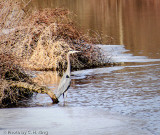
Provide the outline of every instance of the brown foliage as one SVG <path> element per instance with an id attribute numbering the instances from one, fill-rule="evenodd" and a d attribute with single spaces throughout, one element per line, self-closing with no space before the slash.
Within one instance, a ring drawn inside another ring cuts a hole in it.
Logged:
<path id="1" fill-rule="evenodd" d="M 61 69 L 65 67 L 66 63 L 66 53 L 71 49 L 78 50 L 82 52 L 84 56 L 80 55 L 73 60 L 75 64 L 72 65 L 73 68 L 88 68 L 102 64 L 102 58 L 99 49 L 92 44 L 96 40 L 86 36 L 79 31 L 75 26 L 71 18 L 74 14 L 65 9 L 43 9 L 45 10 L 36 11 L 28 15 L 30 16 L 25 16 L 21 22 L 18 25 L 12 29 L 11 28 L 8 35 L 3 34 L 0 38 L 2 39 L 0 42 L 3 46 L 7 47 L 8 50 L 12 52 L 15 56 L 23 58 L 23 66 L 28 68 L 37 70 L 54 69 Z"/>

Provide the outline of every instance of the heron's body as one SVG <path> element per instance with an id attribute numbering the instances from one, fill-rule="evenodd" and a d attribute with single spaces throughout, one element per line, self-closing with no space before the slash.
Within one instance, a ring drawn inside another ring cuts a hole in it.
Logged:
<path id="1" fill-rule="evenodd" d="M 62 93 L 63 95 L 63 97 L 66 98 L 67 94 L 67 90 L 69 89 L 71 81 L 71 74 L 70 76 L 71 72 L 70 60 L 69 56 L 70 58 L 70 54 L 72 54 L 80 51 L 69 51 L 67 55 L 67 61 L 68 63 L 66 72 L 64 73 L 60 81 L 58 88 L 58 95 L 56 95 L 58 99 L 61 95 Z"/>
<path id="2" fill-rule="evenodd" d="M 66 97 L 67 91 L 69 89 L 71 81 L 70 75 L 69 74 L 65 72 L 62 78 L 61 79 L 60 84 L 59 82 L 60 85 L 58 87 L 58 92 L 59 92 L 63 93 L 63 97 Z"/>

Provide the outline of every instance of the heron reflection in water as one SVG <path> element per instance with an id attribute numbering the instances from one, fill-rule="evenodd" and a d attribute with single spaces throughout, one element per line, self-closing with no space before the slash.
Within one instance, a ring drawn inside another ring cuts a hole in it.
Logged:
<path id="1" fill-rule="evenodd" d="M 68 65 L 67 63 L 67 69 L 65 73 L 63 75 L 61 79 L 58 87 L 58 91 L 56 97 L 57 95 L 57 99 L 58 98 L 63 94 L 64 101 L 67 96 L 67 90 L 69 89 L 71 81 L 71 69 L 70 58 L 70 54 L 72 54 L 80 52 L 81 51 L 77 51 L 71 50 L 67 53 L 67 61 Z"/>

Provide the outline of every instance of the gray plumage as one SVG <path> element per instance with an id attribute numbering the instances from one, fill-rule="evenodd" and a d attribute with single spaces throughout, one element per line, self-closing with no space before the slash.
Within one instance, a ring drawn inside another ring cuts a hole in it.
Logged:
<path id="1" fill-rule="evenodd" d="M 74 51 L 72 50 L 68 52 L 67 55 L 67 64 L 68 62 L 67 66 L 67 70 L 66 71 L 63 75 L 61 79 L 58 87 L 58 91 L 56 96 L 57 96 L 58 99 L 63 93 L 63 97 L 66 98 L 67 94 L 67 90 L 69 89 L 71 81 L 71 71 L 70 58 L 69 59 L 70 55 L 71 54 L 76 53 L 80 51 Z"/>

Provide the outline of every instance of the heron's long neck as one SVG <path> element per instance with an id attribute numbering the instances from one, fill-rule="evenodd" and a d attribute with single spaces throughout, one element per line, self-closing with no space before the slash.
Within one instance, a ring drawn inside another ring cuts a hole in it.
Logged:
<path id="1" fill-rule="evenodd" d="M 68 61 L 67 66 L 67 71 L 66 72 L 70 73 L 71 69 L 70 63 L 70 59 L 69 56 L 70 58 L 70 53 L 68 53 L 67 56 L 67 63 Z"/>

